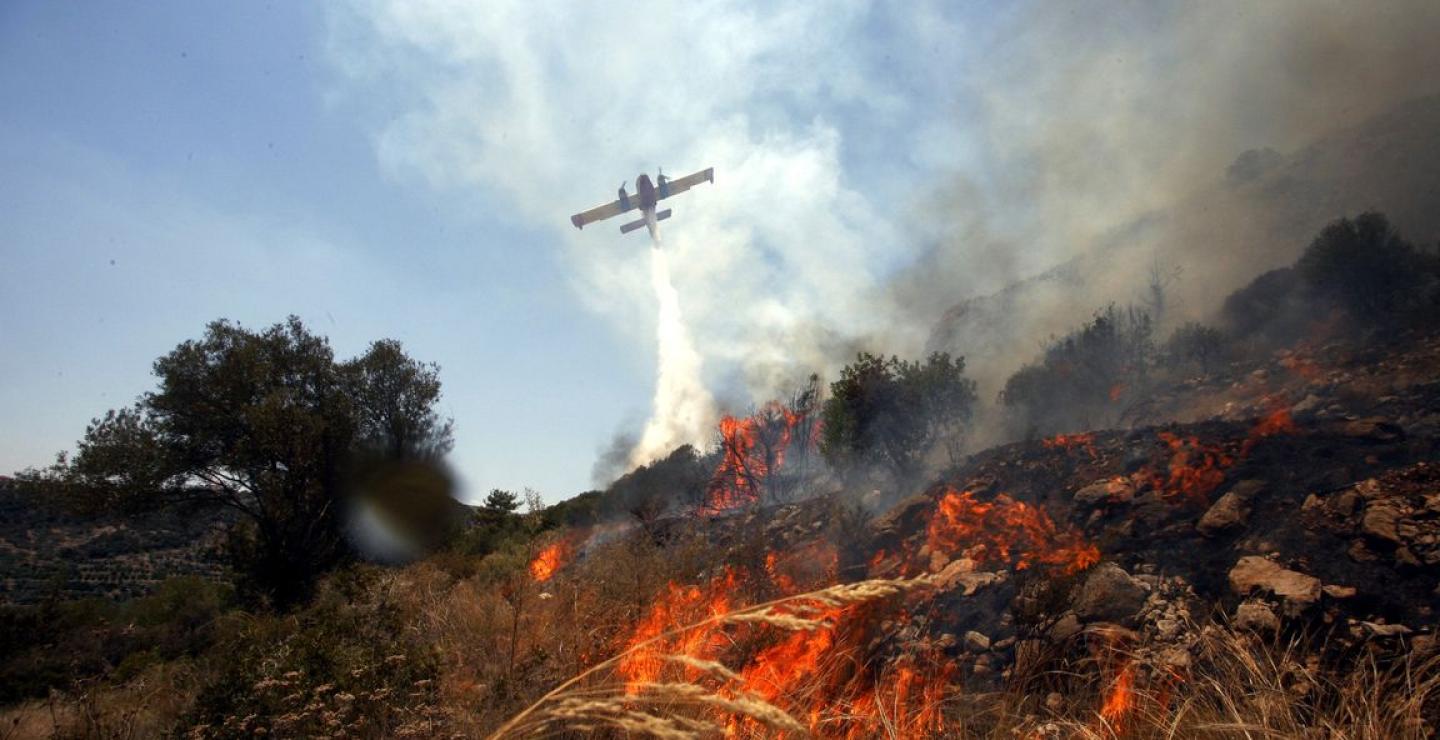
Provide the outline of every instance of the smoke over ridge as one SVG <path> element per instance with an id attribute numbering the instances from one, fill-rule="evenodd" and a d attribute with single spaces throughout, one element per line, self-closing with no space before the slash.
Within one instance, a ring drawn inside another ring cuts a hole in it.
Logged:
<path id="1" fill-rule="evenodd" d="M 606 184 L 661 163 L 675 175 L 714 165 L 717 183 L 677 199 L 667 255 L 674 292 L 684 298 L 698 381 L 670 387 L 695 410 L 705 393 L 737 407 L 782 394 L 787 383 L 813 370 L 830 376 L 859 349 L 914 356 L 928 347 L 965 353 L 986 394 L 1035 353 L 1044 337 L 1065 331 L 1108 302 L 1136 300 L 1151 269 L 1179 270 L 1168 320 L 1205 316 L 1225 294 L 1263 269 L 1289 261 L 1324 221 L 1363 208 L 1383 208 L 1415 240 L 1431 241 L 1436 140 L 1407 130 L 1408 119 L 1366 124 L 1403 101 L 1440 92 L 1440 5 L 1422 0 L 1369 4 L 1306 0 L 1141 4 L 1108 1 L 953 8 L 941 3 L 774 7 L 740 2 L 672 5 L 611 3 L 562 11 L 540 4 L 367 0 L 332 11 L 332 51 L 349 91 L 406 82 L 376 119 L 378 156 L 394 173 L 440 188 L 475 187 L 502 195 L 522 217 L 561 233 L 577 293 L 647 347 L 655 309 L 634 241 L 569 230 L 564 215 L 602 200 Z M 1236 158 L 1249 149 L 1258 170 L 1249 173 Z M 637 18 L 651 38 L 665 43 L 636 43 Z"/>

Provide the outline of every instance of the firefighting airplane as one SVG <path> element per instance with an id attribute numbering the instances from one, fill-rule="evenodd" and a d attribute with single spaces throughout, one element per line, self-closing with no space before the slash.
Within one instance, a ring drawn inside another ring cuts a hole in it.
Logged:
<path id="1" fill-rule="evenodd" d="M 653 239 L 658 240 L 658 221 L 670 218 L 672 211 L 668 208 L 657 213 L 656 209 L 658 201 L 681 193 L 703 182 L 713 182 L 713 167 L 672 181 L 657 170 L 658 188 L 644 172 L 638 176 L 636 181 L 637 193 L 633 197 L 627 193 L 624 182 L 620 187 L 617 200 L 572 216 L 571 221 L 578 229 L 589 223 L 602 220 L 636 209 L 641 210 L 642 218 L 620 226 L 622 235 L 643 226 L 647 227 Z"/>

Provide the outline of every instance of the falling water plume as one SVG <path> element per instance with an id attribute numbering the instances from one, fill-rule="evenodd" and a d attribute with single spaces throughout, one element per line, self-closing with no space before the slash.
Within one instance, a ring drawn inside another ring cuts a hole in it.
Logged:
<path id="1" fill-rule="evenodd" d="M 632 467 L 658 459 L 679 445 L 687 443 L 703 446 L 715 417 L 714 400 L 701 381 L 701 359 L 692 342 L 680 311 L 678 294 L 672 282 L 667 254 L 662 248 L 658 227 L 651 214 L 647 214 L 647 223 L 652 237 L 651 277 L 658 304 L 658 374 L 652 413 L 639 442 L 629 455 Z"/>

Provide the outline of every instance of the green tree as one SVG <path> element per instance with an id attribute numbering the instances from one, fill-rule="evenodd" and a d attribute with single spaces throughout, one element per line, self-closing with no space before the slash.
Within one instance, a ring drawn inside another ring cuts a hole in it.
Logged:
<path id="1" fill-rule="evenodd" d="M 1175 330 L 1166 344 L 1165 355 L 1172 365 L 1180 365 L 1184 363 L 1192 363 L 1199 367 L 1202 374 L 1208 374 L 1213 363 L 1219 359 L 1225 348 L 1225 337 L 1218 329 L 1196 322 L 1189 322 Z"/>
<path id="2" fill-rule="evenodd" d="M 327 340 L 310 332 L 293 315 L 287 321 L 257 332 L 224 320 L 210 323 L 202 339 L 186 341 L 153 365 L 160 388 L 144 395 L 134 407 L 109 413 L 89 426 L 68 471 L 71 480 L 85 490 L 102 491 L 115 498 L 159 496 L 166 501 L 201 498 L 214 500 L 242 514 L 242 525 L 232 532 L 231 553 L 248 587 L 284 606 L 305 598 L 317 576 L 349 555 L 342 536 L 342 499 L 353 455 L 374 449 L 402 456 L 443 453 L 451 445 L 451 426 L 432 412 L 441 391 L 434 366 L 422 366 L 404 356 L 395 342 L 376 342 L 367 354 L 349 363 L 337 363 Z"/>
<path id="3" fill-rule="evenodd" d="M 494 488 L 483 501 L 482 506 L 487 512 L 502 516 L 513 513 L 518 510 L 520 503 L 519 497 L 512 492 Z"/>
<path id="4" fill-rule="evenodd" d="M 1418 301 L 1420 288 L 1427 278 L 1430 264 L 1419 251 L 1396 232 L 1382 213 L 1365 213 L 1352 220 L 1345 217 L 1326 226 L 1312 242 L 1297 263 L 1296 268 L 1302 279 L 1316 294 L 1341 306 L 1357 319 L 1368 322 L 1378 322 L 1394 317 Z"/>
<path id="5" fill-rule="evenodd" d="M 877 465 L 903 477 L 914 474 L 937 441 L 958 436 L 970 418 L 976 397 L 975 383 L 964 376 L 964 360 L 944 353 L 934 353 L 923 363 L 863 354 L 842 370 L 840 379 L 831 385 L 831 398 L 824 403 L 822 451 L 828 462 L 842 470 L 853 471 L 867 465 Z"/>

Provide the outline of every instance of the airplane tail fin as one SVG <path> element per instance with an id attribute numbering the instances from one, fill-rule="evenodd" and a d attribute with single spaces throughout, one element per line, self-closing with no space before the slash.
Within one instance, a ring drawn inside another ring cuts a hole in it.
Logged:
<path id="1" fill-rule="evenodd" d="M 620 226 L 620 233 L 625 234 L 645 226 L 645 219 L 642 218 Z M 655 214 L 656 221 L 668 219 L 672 214 L 672 209 L 666 209 Z"/>

